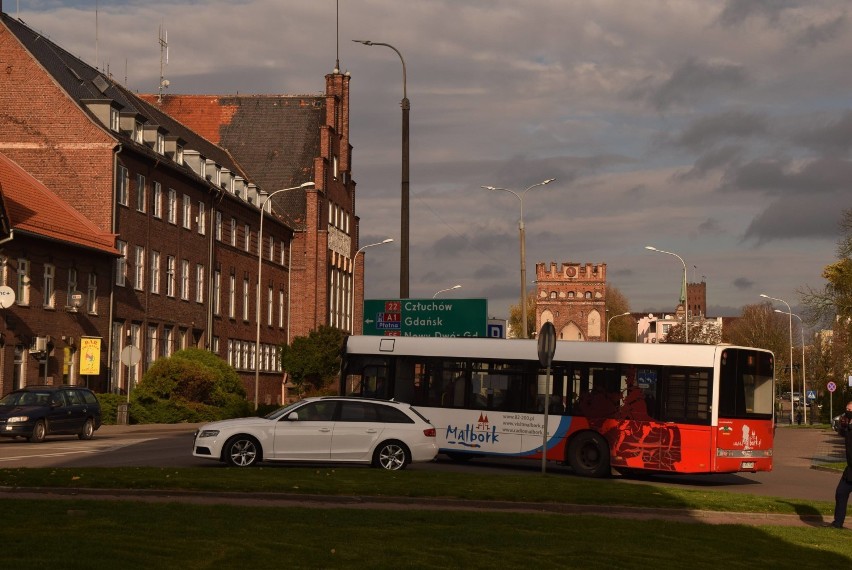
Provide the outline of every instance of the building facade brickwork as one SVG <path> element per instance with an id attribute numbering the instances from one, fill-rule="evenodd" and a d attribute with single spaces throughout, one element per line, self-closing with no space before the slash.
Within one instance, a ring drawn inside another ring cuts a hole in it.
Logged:
<path id="1" fill-rule="evenodd" d="M 560 266 L 553 262 L 549 264 L 536 263 L 536 331 L 545 322 L 553 322 L 558 340 L 579 341 L 605 341 L 606 313 L 606 264 L 563 262 Z"/>

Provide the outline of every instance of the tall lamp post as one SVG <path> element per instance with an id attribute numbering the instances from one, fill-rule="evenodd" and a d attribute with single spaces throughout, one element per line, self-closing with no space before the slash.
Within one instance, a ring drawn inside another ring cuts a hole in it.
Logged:
<path id="1" fill-rule="evenodd" d="M 794 384 L 793 361 L 793 351 L 792 328 L 792 311 L 790 305 L 782 299 L 777 298 L 761 293 L 760 297 L 780 302 L 787 306 L 788 311 L 784 314 L 787 314 L 789 319 L 789 349 L 790 353 L 789 357 L 790 373 L 790 398 L 791 402 L 790 423 L 794 424 Z"/>
<path id="2" fill-rule="evenodd" d="M 443 289 L 442 289 L 436 292 L 432 297 L 433 299 L 435 298 L 441 293 L 461 288 L 462 287 L 459 283 L 449 288 Z"/>
<path id="3" fill-rule="evenodd" d="M 508 192 L 512 194 L 519 200 L 520 204 L 519 232 L 520 236 L 520 250 L 521 292 L 520 302 L 521 308 L 521 338 L 528 338 L 527 329 L 526 287 L 525 231 L 523 217 L 523 200 L 526 193 L 530 190 L 536 187 L 546 185 L 554 181 L 556 178 L 551 178 L 532 185 L 519 193 L 509 189 L 490 186 L 482 186 L 483 189 L 490 190 L 499 190 Z"/>
<path id="4" fill-rule="evenodd" d="M 255 404 L 255 410 L 257 410 L 259 405 L 259 387 L 260 353 L 261 309 L 262 258 L 263 260 L 263 224 L 266 207 L 272 197 L 283 192 L 300 189 L 310 188 L 315 186 L 315 182 L 305 182 L 299 186 L 281 189 L 273 192 L 268 195 L 260 208 L 260 217 L 257 246 L 258 250 L 258 268 L 256 298 L 256 332 L 255 355 L 255 392 L 254 396 Z"/>
<path id="5" fill-rule="evenodd" d="M 410 103 L 407 97 L 407 89 L 406 68 L 404 58 L 397 48 L 387 43 L 374 42 L 367 40 L 351 40 L 369 46 L 384 46 L 393 50 L 399 57 L 402 63 L 403 79 L 403 97 L 401 101 L 402 115 L 402 161 L 401 184 L 401 227 L 400 282 L 400 299 L 409 298 L 409 117 Z"/>
<path id="6" fill-rule="evenodd" d="M 354 309 L 355 287 L 356 280 L 355 280 L 357 264 L 356 264 L 358 255 L 366 249 L 372 247 L 382 245 L 393 242 L 393 238 L 388 238 L 382 241 L 363 246 L 357 250 L 353 258 L 352 283 L 352 290 L 350 298 L 350 334 L 354 334 Z"/>
<path id="7" fill-rule="evenodd" d="M 683 301 L 684 313 L 685 343 L 689 344 L 688 332 L 689 334 L 689 327 L 688 314 L 689 312 L 687 302 L 687 286 L 686 265 L 683 259 L 675 253 L 658 249 L 658 248 L 651 246 L 644 246 L 647 250 L 669 255 L 676 257 L 679 259 L 683 266 L 682 292 L 681 299 L 682 303 Z"/>
<path id="8" fill-rule="evenodd" d="M 624 313 L 610 317 L 607 322 L 606 333 L 606 342 L 609 342 L 609 336 L 610 324 L 612 320 L 620 317 L 629 315 L 632 313 L 628 312 L 624 312 Z"/>
<path id="9" fill-rule="evenodd" d="M 797 318 L 800 323 L 802 350 L 802 397 L 804 401 L 803 407 L 804 411 L 803 419 L 805 424 L 807 424 L 807 397 L 806 382 L 805 359 L 804 325 L 802 318 L 796 314 L 792 314 L 792 316 Z M 787 313 L 779 309 L 775 309 L 775 313 L 787 314 Z M 793 391 L 791 387 L 791 392 Z"/>

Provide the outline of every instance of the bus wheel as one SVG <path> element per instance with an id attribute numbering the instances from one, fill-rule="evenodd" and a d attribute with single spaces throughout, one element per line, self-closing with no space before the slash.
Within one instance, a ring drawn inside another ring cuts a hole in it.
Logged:
<path id="1" fill-rule="evenodd" d="M 608 444 L 598 433 L 587 431 L 579 434 L 571 441 L 568 451 L 568 462 L 576 475 L 599 478 L 610 476 L 610 456 Z"/>

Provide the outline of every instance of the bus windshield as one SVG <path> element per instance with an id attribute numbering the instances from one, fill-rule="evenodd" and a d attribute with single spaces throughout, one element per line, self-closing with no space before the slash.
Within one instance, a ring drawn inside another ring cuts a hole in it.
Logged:
<path id="1" fill-rule="evenodd" d="M 773 410 L 773 385 L 774 365 L 773 358 L 770 353 L 733 349 L 724 349 L 721 356 L 720 371 L 719 417 L 734 419 L 765 419 L 771 417 Z"/>

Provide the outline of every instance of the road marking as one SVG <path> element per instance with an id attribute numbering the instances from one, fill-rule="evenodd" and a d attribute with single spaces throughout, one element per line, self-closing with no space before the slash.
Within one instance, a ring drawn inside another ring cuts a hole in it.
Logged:
<path id="1" fill-rule="evenodd" d="M 0 457 L 0 463 L 13 461 L 40 458 L 60 457 L 77 454 L 95 454 L 118 450 L 128 446 L 152 440 L 157 438 L 140 439 L 128 440 L 124 443 L 108 445 L 104 447 L 84 448 L 80 448 L 79 444 L 73 448 L 66 445 L 52 446 L 52 449 L 68 449 L 68 451 L 58 451 L 47 453 L 37 453 L 8 457 Z"/>

